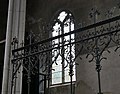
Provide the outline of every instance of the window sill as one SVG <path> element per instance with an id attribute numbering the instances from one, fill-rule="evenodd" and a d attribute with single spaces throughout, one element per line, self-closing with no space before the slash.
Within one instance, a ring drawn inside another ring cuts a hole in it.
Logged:
<path id="1" fill-rule="evenodd" d="M 71 84 L 70 82 L 66 82 L 64 83 L 54 84 L 49 87 L 51 88 L 58 87 L 67 86 Z M 75 84 L 76 80 L 75 82 L 74 80 L 72 84 Z"/>

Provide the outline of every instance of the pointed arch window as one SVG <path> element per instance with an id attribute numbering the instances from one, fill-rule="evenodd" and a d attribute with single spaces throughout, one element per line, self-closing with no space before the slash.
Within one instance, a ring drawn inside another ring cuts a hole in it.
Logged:
<path id="1" fill-rule="evenodd" d="M 59 44 L 60 48 L 58 49 L 56 49 L 52 50 L 52 61 L 54 62 L 52 66 L 52 84 L 57 84 L 61 83 L 70 82 L 69 69 L 69 64 L 70 62 L 75 63 L 72 59 L 73 58 L 75 57 L 75 45 L 65 45 L 68 44 L 71 42 L 74 42 L 75 40 L 75 35 L 73 34 L 70 35 L 66 36 L 56 39 L 53 41 L 52 42 L 53 47 L 57 47 Z M 55 20 L 53 27 L 52 36 L 53 37 L 63 34 L 70 32 L 72 32 L 74 29 L 74 21 L 73 17 L 71 13 L 67 11 L 62 11 Z M 72 78 L 72 81 L 75 81 L 76 79 L 75 67 L 74 65 L 73 70 L 74 74 Z M 70 61 L 70 55 L 70 53 L 72 58 L 71 59 Z"/>

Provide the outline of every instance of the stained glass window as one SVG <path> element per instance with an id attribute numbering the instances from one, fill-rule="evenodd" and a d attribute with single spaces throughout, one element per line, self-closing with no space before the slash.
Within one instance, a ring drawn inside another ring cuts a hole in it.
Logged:
<path id="1" fill-rule="evenodd" d="M 60 47 L 61 48 L 52 50 L 52 61 L 54 62 L 52 66 L 52 84 L 64 83 L 65 82 L 70 82 L 69 69 L 70 57 L 70 53 L 72 58 L 75 58 L 75 45 L 69 46 L 71 45 L 66 45 L 72 42 L 76 41 L 74 40 L 75 38 L 74 34 L 72 34 L 67 36 L 66 36 L 56 39 L 53 41 L 52 42 L 54 48 L 60 46 Z M 52 37 L 53 37 L 63 34 L 70 32 L 72 32 L 74 29 L 74 23 L 73 18 L 71 13 L 64 11 L 62 11 L 57 18 L 53 26 Z M 73 81 L 77 80 L 76 79 L 75 66 L 73 68 L 74 74 L 72 80 Z M 75 63 L 72 59 L 71 61 L 74 63 Z"/>

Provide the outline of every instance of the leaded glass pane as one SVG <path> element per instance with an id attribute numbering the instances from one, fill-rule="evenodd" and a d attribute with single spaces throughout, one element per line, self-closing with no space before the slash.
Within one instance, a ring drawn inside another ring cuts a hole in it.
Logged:
<path id="1" fill-rule="evenodd" d="M 75 45 L 68 45 L 69 43 L 74 42 L 75 42 L 74 38 L 75 38 L 74 34 L 73 34 L 57 39 L 56 38 L 53 42 L 52 40 L 53 49 L 55 47 L 62 46 L 58 49 L 56 49 L 52 50 L 52 59 L 53 63 L 52 68 L 53 69 L 52 72 L 52 84 L 62 83 L 64 81 L 64 82 L 68 82 L 70 81 L 69 70 L 69 65 L 71 62 L 75 65 L 74 63 L 76 62 L 74 61 L 75 55 Z M 64 11 L 62 12 L 61 12 L 56 20 L 56 22 L 54 24 L 52 33 L 52 37 L 53 37 L 63 34 L 67 33 L 74 30 L 74 24 L 72 19 L 71 18 L 72 14 L 68 13 Z M 73 68 L 74 73 L 73 77 L 73 81 L 75 81 L 76 77 L 75 76 L 75 66 Z M 62 80 L 63 76 L 64 78 L 64 80 Z"/>

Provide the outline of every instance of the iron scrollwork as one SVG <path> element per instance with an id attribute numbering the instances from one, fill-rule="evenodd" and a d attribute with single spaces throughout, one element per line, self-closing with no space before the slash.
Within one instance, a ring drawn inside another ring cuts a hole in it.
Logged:
<path id="1" fill-rule="evenodd" d="M 31 79 L 31 75 L 39 74 L 43 75 L 47 77 L 46 80 L 49 82 L 51 78 L 51 71 L 55 69 L 52 69 L 52 65 L 54 64 L 58 65 L 56 61 L 59 56 L 62 57 L 63 57 L 63 55 L 62 51 L 64 51 L 66 55 L 65 55 L 63 59 L 68 63 L 64 66 L 65 69 L 68 65 L 69 67 L 69 74 L 72 78 L 73 74 L 73 67 L 78 64 L 75 62 L 78 57 L 81 59 L 83 58 L 79 56 L 83 55 L 81 54 L 86 54 L 86 58 L 89 58 L 90 56 L 89 62 L 94 62 L 95 60 L 96 66 L 96 71 L 98 72 L 98 76 L 99 94 L 102 94 L 100 78 L 100 72 L 102 68 L 101 63 L 102 60 L 107 59 L 107 57 L 104 57 L 103 54 L 106 50 L 109 54 L 110 52 L 108 48 L 115 46 L 116 47 L 115 50 L 116 52 L 120 47 L 120 16 L 110 17 L 112 16 L 114 11 L 108 11 L 108 19 L 103 21 L 97 22 L 96 15 L 99 16 L 100 14 L 98 10 L 94 9 L 92 9 L 92 13 L 90 13 L 90 17 L 92 18 L 94 23 L 90 25 L 82 27 L 76 30 L 60 35 L 41 41 L 40 42 L 38 37 L 36 40 L 36 35 L 35 35 L 32 33 L 31 32 L 27 38 L 27 42 L 30 44 L 20 48 L 16 48 L 18 44 L 17 40 L 16 42 L 16 37 L 13 41 L 13 45 L 14 49 L 12 51 L 13 57 L 12 61 L 13 67 L 13 71 L 12 86 L 13 88 L 14 81 L 16 78 L 16 74 L 18 71 L 21 65 L 22 65 L 25 71 L 25 76 L 29 77 L 28 78 L 28 86 L 30 90 L 29 84 L 30 86 Z M 75 42 L 71 37 L 71 40 L 68 40 L 64 39 L 64 37 L 69 36 L 67 35 L 72 36 L 72 34 L 75 34 Z M 63 38 L 63 40 L 64 44 L 62 42 L 56 43 L 55 42 L 56 39 L 60 40 L 58 39 Z M 59 50 L 63 48 L 63 47 L 65 48 L 61 51 Z M 71 50 L 72 49 L 76 50 L 75 51 L 75 52 Z M 48 84 L 48 88 L 49 86 L 51 84 Z M 29 90 L 28 89 L 28 94 L 29 94 Z"/>

